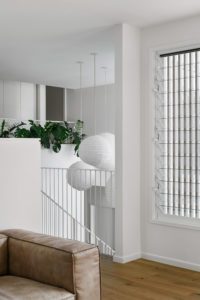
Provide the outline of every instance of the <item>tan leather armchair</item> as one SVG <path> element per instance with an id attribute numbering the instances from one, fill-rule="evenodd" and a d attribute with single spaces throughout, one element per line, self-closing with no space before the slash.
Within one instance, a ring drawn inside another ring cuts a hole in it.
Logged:
<path id="1" fill-rule="evenodd" d="M 67 299 L 70 300 L 74 299 L 81 300 L 101 300 L 100 289 L 100 279 L 99 252 L 97 247 L 83 243 L 34 233 L 21 230 L 7 230 L 0 232 L 0 300 L 7 299 L 22 300 L 63 300 Z"/>

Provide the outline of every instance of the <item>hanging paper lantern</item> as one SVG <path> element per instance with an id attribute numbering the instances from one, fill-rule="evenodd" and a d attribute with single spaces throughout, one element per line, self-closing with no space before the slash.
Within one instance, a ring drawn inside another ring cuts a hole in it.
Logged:
<path id="1" fill-rule="evenodd" d="M 114 149 L 115 145 L 115 135 L 111 133 L 105 132 L 106 133 L 101 133 L 100 136 L 104 137 L 106 140 L 107 138 L 107 140 Z"/>
<path id="2" fill-rule="evenodd" d="M 67 179 L 68 183 L 71 187 L 80 191 L 83 191 L 91 188 L 95 181 L 95 173 L 96 168 L 83 162 L 82 160 L 71 165 L 68 170 L 67 175 Z"/>
<path id="3" fill-rule="evenodd" d="M 108 139 L 103 136 L 99 135 L 95 135 L 87 138 L 81 143 L 79 150 L 79 155 L 82 160 L 86 163 L 96 167 L 97 168 L 105 170 L 113 170 L 115 167 L 115 158 L 112 147 L 108 140 Z"/>

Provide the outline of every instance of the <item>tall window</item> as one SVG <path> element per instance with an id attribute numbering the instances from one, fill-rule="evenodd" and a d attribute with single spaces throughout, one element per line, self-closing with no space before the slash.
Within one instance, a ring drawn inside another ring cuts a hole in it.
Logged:
<path id="1" fill-rule="evenodd" d="M 156 56 L 155 96 L 156 100 L 155 111 L 155 178 L 157 188 L 156 191 L 156 204 L 163 214 L 194 218 L 200 219 L 200 49 L 190 50 Z"/>

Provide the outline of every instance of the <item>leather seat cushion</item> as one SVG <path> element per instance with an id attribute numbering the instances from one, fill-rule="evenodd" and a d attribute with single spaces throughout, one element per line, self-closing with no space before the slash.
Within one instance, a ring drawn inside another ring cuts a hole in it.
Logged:
<path id="1" fill-rule="evenodd" d="M 59 288 L 45 284 L 35 281 L 32 280 L 14 276 L 0 276 L 0 299 L 3 300 L 28 300 L 26 299 L 33 300 L 69 300 L 75 300 L 75 296 L 72 294 L 61 288 Z"/>

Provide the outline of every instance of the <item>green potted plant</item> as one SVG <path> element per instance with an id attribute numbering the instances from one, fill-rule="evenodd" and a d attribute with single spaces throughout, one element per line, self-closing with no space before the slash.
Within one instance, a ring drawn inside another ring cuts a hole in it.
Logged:
<path id="1" fill-rule="evenodd" d="M 27 125 L 23 122 L 10 125 L 4 120 L 0 123 L 0 138 L 37 138 L 40 140 L 42 148 L 42 162 L 43 166 L 52 167 L 67 167 L 78 160 L 78 152 L 79 146 L 81 142 L 84 138 L 83 130 L 84 122 L 79 119 L 76 123 L 71 124 L 67 122 L 57 122 L 47 121 L 44 126 L 30 119 Z"/>
<path id="2" fill-rule="evenodd" d="M 39 138 L 41 142 L 42 147 L 46 149 L 52 149 L 56 153 L 60 152 L 62 145 L 67 144 L 73 144 L 75 153 L 78 155 L 79 146 L 82 140 L 86 135 L 82 133 L 83 129 L 83 121 L 78 120 L 73 126 L 67 122 L 57 122 L 47 121 L 44 126 L 38 124 L 32 120 L 29 120 L 29 128 L 21 127 L 24 123 L 17 126 L 14 131 L 13 136 L 17 138 Z"/>

